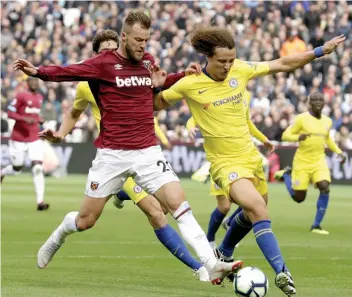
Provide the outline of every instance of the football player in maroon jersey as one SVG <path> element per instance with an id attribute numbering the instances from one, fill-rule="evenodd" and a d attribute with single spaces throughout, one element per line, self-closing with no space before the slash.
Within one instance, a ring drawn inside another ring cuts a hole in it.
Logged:
<path id="1" fill-rule="evenodd" d="M 90 169 L 86 186 L 85 197 L 80 212 L 72 212 L 68 213 L 62 223 L 52 234 L 38 252 L 38 265 L 41 269 L 46 266 L 63 243 L 69 234 L 91 228 L 96 222 L 109 198 L 120 190 L 127 177 L 132 176 L 138 184 L 148 192 L 154 195 L 173 216 L 177 223 L 182 236 L 193 249 L 208 271 L 213 284 L 220 284 L 227 275 L 242 266 L 241 261 L 227 263 L 217 260 L 203 230 L 194 217 L 178 178 L 165 158 L 160 146 L 156 144 L 153 115 L 153 94 L 155 88 L 167 88 L 185 75 L 185 73 L 166 75 L 163 71 L 156 69 L 153 58 L 145 49 L 150 36 L 151 19 L 145 14 L 140 12 L 130 12 L 124 22 L 121 35 L 121 44 L 117 51 L 105 51 L 91 58 L 69 66 L 50 66 L 37 68 L 27 61 L 19 58 L 14 64 L 15 70 L 21 70 L 28 75 L 35 76 L 47 81 L 88 81 L 90 88 L 101 112 L 100 132 L 95 144 L 98 150 L 93 165 Z"/>
<path id="2" fill-rule="evenodd" d="M 43 157 L 44 153 L 42 140 L 38 138 L 39 125 L 42 120 L 40 113 L 43 100 L 43 96 L 38 92 L 39 88 L 39 80 L 30 76 L 27 81 L 28 87 L 28 91 L 18 93 L 11 103 L 8 108 L 8 117 L 16 121 L 15 122 L 9 143 L 10 154 L 12 163 L 1 170 L 1 180 L 7 175 L 14 175 L 19 172 L 20 172 L 24 164 L 26 152 L 32 164 L 33 182 L 35 187 L 37 206 L 37 210 L 41 211 L 49 208 L 49 204 L 44 202 L 44 195 L 45 185 L 43 169 Z"/>

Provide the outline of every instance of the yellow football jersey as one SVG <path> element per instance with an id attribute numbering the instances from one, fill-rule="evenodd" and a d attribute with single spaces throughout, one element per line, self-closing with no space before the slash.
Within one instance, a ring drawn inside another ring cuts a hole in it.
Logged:
<path id="1" fill-rule="evenodd" d="M 293 125 L 286 129 L 282 136 L 282 140 L 285 141 L 298 142 L 298 138 L 300 134 L 311 134 L 306 140 L 299 142 L 299 146 L 296 152 L 295 160 L 308 164 L 319 162 L 321 159 L 325 159 L 325 145 L 327 145 L 330 150 L 338 154 L 342 152 L 332 138 L 331 138 L 329 133 L 332 126 L 332 120 L 328 117 L 324 115 L 319 119 L 313 116 L 308 111 L 297 116 Z"/>
<path id="2" fill-rule="evenodd" d="M 250 116 L 250 108 L 251 97 L 250 93 L 246 90 L 244 93 L 244 104 L 246 107 L 247 122 L 249 129 L 250 134 L 257 139 L 263 143 L 268 140 L 266 136 L 258 130 L 254 123 L 251 121 Z M 187 121 L 187 122 L 186 126 L 188 130 L 195 127 L 197 125 L 193 116 Z"/>
<path id="3" fill-rule="evenodd" d="M 76 89 L 76 94 L 74 100 L 73 107 L 78 110 L 85 110 L 89 104 L 91 105 L 92 113 L 96 123 L 98 130 L 100 129 L 100 122 L 101 118 L 100 111 L 97 105 L 94 97 L 90 89 L 88 82 L 79 82 Z"/>
<path id="4" fill-rule="evenodd" d="M 227 77 L 224 81 L 215 81 L 205 73 L 198 75 L 192 75 L 184 77 L 169 89 L 162 92 L 163 100 L 172 103 L 185 97 L 192 114 L 201 131 L 204 138 L 204 148 L 206 152 L 207 158 L 211 163 L 223 158 L 227 159 L 240 157 L 244 158 L 252 153 L 256 149 L 252 140 L 247 121 L 247 112 L 248 102 L 244 100 L 247 82 L 251 79 L 269 73 L 269 64 L 266 62 L 247 62 L 236 59 Z"/>

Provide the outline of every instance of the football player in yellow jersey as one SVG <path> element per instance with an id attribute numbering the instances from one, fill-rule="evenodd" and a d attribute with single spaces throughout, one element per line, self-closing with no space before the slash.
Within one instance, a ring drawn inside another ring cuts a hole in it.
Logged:
<path id="1" fill-rule="evenodd" d="M 346 158 L 329 134 L 332 124 L 332 120 L 321 113 L 324 106 L 324 99 L 323 94 L 316 92 L 309 95 L 309 99 L 310 111 L 301 114 L 297 116 L 293 125 L 286 129 L 282 136 L 282 141 L 299 142 L 299 146 L 295 154 L 293 162 L 292 181 L 291 180 L 291 170 L 289 167 L 279 171 L 274 175 L 277 180 L 283 179 L 290 194 L 294 201 L 300 203 L 305 200 L 308 187 L 310 181 L 319 189 L 320 193 L 317 203 L 317 210 L 314 222 L 311 228 L 311 232 L 324 235 L 329 235 L 328 231 L 322 229 L 321 224 L 328 206 L 329 198 L 329 186 L 331 182 L 330 172 L 325 157 L 325 144 L 332 151 L 338 154 L 342 163 L 345 163 Z"/>
<path id="2" fill-rule="evenodd" d="M 286 266 L 277 242 L 272 230 L 266 205 L 267 193 L 265 188 L 261 186 L 265 179 L 260 155 L 254 145 L 250 135 L 246 114 L 246 104 L 243 100 L 247 82 L 256 77 L 279 72 L 290 72 L 318 58 L 335 50 L 337 46 L 345 40 L 344 36 L 335 37 L 322 46 L 311 51 L 292 55 L 268 62 L 247 62 L 236 59 L 236 50 L 232 32 L 226 28 L 215 27 L 200 27 L 193 31 L 190 42 L 198 53 L 206 55 L 207 59 L 207 64 L 200 75 L 193 75 L 183 78 L 169 89 L 155 95 L 155 109 L 164 108 L 177 101 L 185 98 L 192 114 L 199 127 L 204 138 L 204 147 L 208 161 L 211 163 L 210 172 L 215 183 L 220 186 L 228 197 L 244 209 L 232 221 L 231 226 L 218 250 L 221 257 L 225 260 L 231 260 L 234 246 L 253 228 L 257 243 L 276 274 L 275 283 L 287 296 L 295 295 L 296 291 L 293 280 Z"/>
<path id="3" fill-rule="evenodd" d="M 240 206 L 228 219 L 224 220 L 231 207 L 231 202 L 226 196 L 225 192 L 211 179 L 210 188 L 210 195 L 215 196 L 217 201 L 217 208 L 211 213 L 210 220 L 208 226 L 207 236 L 208 240 L 214 249 L 216 246 L 215 239 L 215 235 L 221 224 L 226 230 L 230 227 L 232 219 L 242 210 Z M 246 105 L 247 123 L 249 127 L 250 134 L 257 139 L 262 142 L 267 149 L 272 153 L 275 148 L 273 144 L 268 140 L 266 136 L 261 133 L 250 119 L 250 113 L 249 109 L 251 97 L 250 98 L 250 93 L 246 90 L 244 93 L 244 101 L 246 101 Z M 192 116 L 188 121 L 186 126 L 190 133 L 191 138 L 195 138 L 194 137 L 197 124 Z M 265 188 L 259 191 L 267 193 L 267 185 L 266 181 L 263 181 L 260 186 Z"/>
<path id="4" fill-rule="evenodd" d="M 154 230 L 156 236 L 161 243 L 176 257 L 195 272 L 200 281 L 209 282 L 209 275 L 205 267 L 195 259 L 190 253 L 179 235 L 168 223 L 161 206 L 157 199 L 143 191 L 141 187 L 136 184 L 132 178 L 128 178 L 123 187 L 123 195 L 128 195 L 145 214 Z M 88 82 L 80 82 L 77 86 L 76 94 L 73 105 L 70 111 L 65 114 L 58 132 L 50 131 L 51 135 L 45 138 L 52 142 L 58 142 L 64 139 L 67 134 L 73 129 L 80 116 L 89 104 L 91 106 L 93 115 L 99 130 L 101 117 L 99 109 L 89 87 Z M 118 36 L 116 32 L 111 30 L 105 30 L 97 34 L 93 42 L 93 51 L 98 53 L 104 50 L 112 50 L 117 48 L 118 42 Z M 121 202 L 117 198 L 114 202 L 114 205 L 121 208 Z M 168 146 L 167 139 L 164 134 L 161 138 L 162 142 Z M 160 135 L 161 129 L 155 131 Z M 89 207 L 88 205 L 83 205 L 82 208 Z M 193 71 L 188 68 L 186 71 Z"/>

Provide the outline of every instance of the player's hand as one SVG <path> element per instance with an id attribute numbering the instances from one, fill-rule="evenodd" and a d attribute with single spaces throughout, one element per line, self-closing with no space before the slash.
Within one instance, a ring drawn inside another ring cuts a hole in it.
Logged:
<path id="1" fill-rule="evenodd" d="M 195 141 L 195 137 L 197 132 L 198 131 L 200 130 L 196 127 L 192 127 L 194 128 L 190 128 L 189 131 L 188 129 L 190 138 L 192 141 Z"/>
<path id="2" fill-rule="evenodd" d="M 328 54 L 332 53 L 337 47 L 337 46 L 345 41 L 346 37 L 343 35 L 339 35 L 341 36 L 337 36 L 326 42 L 323 46 L 323 52 L 325 55 Z"/>
<path id="3" fill-rule="evenodd" d="M 303 141 L 307 139 L 307 138 L 311 136 L 311 134 L 301 134 L 300 136 L 299 134 L 298 141 Z"/>
<path id="4" fill-rule="evenodd" d="M 60 142 L 62 141 L 64 137 L 62 137 L 59 133 L 54 131 L 50 129 L 46 129 L 38 133 L 38 136 L 43 139 L 45 139 L 51 142 L 56 143 Z"/>
<path id="5" fill-rule="evenodd" d="M 192 74 L 196 74 L 198 75 L 202 73 L 202 69 L 200 64 L 193 62 L 191 62 L 185 70 L 185 75 L 187 76 Z"/>
<path id="6" fill-rule="evenodd" d="M 346 162 L 347 158 L 347 154 L 344 152 L 340 154 L 338 154 L 338 159 L 339 157 L 340 164 L 344 164 Z"/>
<path id="7" fill-rule="evenodd" d="M 24 117 L 23 119 L 26 123 L 31 124 L 33 124 L 37 122 L 35 119 L 28 117 Z"/>
<path id="8" fill-rule="evenodd" d="M 19 59 L 14 62 L 14 70 L 20 70 L 25 73 L 25 74 L 29 76 L 33 76 L 37 75 L 38 72 L 36 67 L 34 67 L 31 63 L 24 59 Z"/>
<path id="9" fill-rule="evenodd" d="M 154 88 L 158 88 L 163 86 L 166 80 L 167 76 L 167 75 L 166 71 L 162 70 L 159 65 L 153 65 L 151 69 L 151 76 L 152 84 Z"/>
<path id="10" fill-rule="evenodd" d="M 270 140 L 268 140 L 263 143 L 263 144 L 266 149 L 267 149 L 270 154 L 274 152 L 275 150 L 275 145 L 273 144 L 272 143 Z"/>

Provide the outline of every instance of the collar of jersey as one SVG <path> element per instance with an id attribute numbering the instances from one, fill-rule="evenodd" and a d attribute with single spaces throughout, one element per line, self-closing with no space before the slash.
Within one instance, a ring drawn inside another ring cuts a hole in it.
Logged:
<path id="1" fill-rule="evenodd" d="M 202 70 L 204 74 L 212 80 L 216 82 L 219 82 L 215 80 L 214 80 L 206 70 L 206 68 L 208 64 L 209 63 L 207 63 Z"/>
<path id="2" fill-rule="evenodd" d="M 309 110 L 309 114 L 316 119 L 320 120 L 322 118 L 322 114 L 320 118 L 315 117 L 313 113 L 310 111 Z"/>

